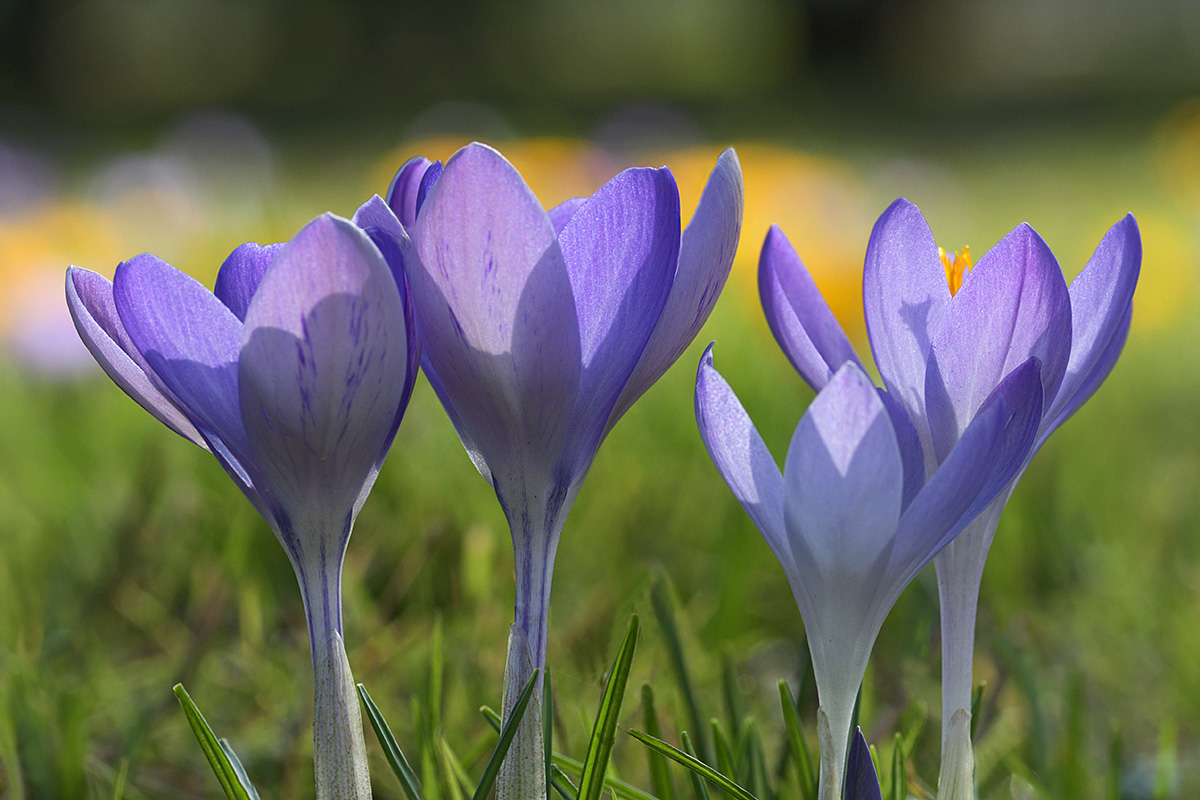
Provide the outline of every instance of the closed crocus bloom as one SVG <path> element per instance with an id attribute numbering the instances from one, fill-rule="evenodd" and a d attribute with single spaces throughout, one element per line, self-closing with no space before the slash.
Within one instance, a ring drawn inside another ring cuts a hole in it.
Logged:
<path id="1" fill-rule="evenodd" d="M 939 797 L 963 800 L 973 796 L 970 712 L 975 615 L 983 567 L 1002 509 L 1036 449 L 1092 395 L 1113 368 L 1128 334 L 1141 258 L 1140 236 L 1133 216 L 1127 216 L 1108 231 L 1088 263 L 1068 287 L 1051 251 L 1031 227 L 1021 224 L 973 265 L 967 252 L 950 256 L 938 249 L 926 221 L 914 205 L 899 199 L 879 218 L 868 244 L 863 283 L 866 322 L 873 356 L 885 385 L 916 431 L 927 476 L 939 468 L 982 408 L 982 402 L 1017 367 L 1032 357 L 1041 361 L 1042 404 L 1035 443 L 1011 481 L 937 559 L 943 651 L 943 755 Z M 791 245 L 776 227 L 767 237 L 760 264 L 760 290 L 771 327 L 790 360 L 810 385 L 819 390 L 842 362 L 859 360 Z"/>
<path id="2" fill-rule="evenodd" d="M 80 336 L 107 373 L 128 394 L 167 426 L 212 454 L 267 521 L 287 553 L 299 581 L 308 622 L 315 682 L 314 755 L 318 799 L 367 798 L 371 795 L 358 702 L 343 643 L 340 586 L 342 562 L 353 522 L 375 479 L 407 405 L 418 366 L 419 350 L 398 264 L 390 265 L 372 237 L 387 245 L 389 233 L 327 214 L 317 218 L 284 245 L 242 244 L 222 265 L 214 292 L 152 255 L 140 255 L 118 266 L 113 281 L 74 266 L 67 273 L 67 300 Z M 399 226 L 378 198 L 359 212 L 363 217 L 378 216 L 387 230 Z"/>
<path id="3" fill-rule="evenodd" d="M 763 535 L 783 567 L 804 622 L 819 699 L 818 731 L 821 753 L 819 796 L 824 800 L 840 799 L 850 719 L 871 650 L 884 618 L 908 583 L 1015 475 L 1032 444 L 1040 414 L 1040 363 L 1029 358 L 987 398 L 974 420 L 948 454 L 945 465 L 926 477 L 917 434 L 891 395 L 876 389 L 857 364 L 845 363 L 828 380 L 801 419 L 792 438 L 782 473 L 733 391 L 715 369 L 710 348 L 701 362 L 696 384 L 696 414 L 701 434 L 714 464 Z"/>
<path id="4" fill-rule="evenodd" d="M 545 658 L 548 608 L 555 550 L 568 513 L 603 438 L 622 415 L 682 353 L 707 318 L 728 275 L 739 234 L 743 196 L 740 168 L 732 149 L 720 156 L 690 223 L 681 236 L 678 191 L 669 169 L 631 169 L 619 174 L 590 197 L 572 200 L 546 212 L 515 169 L 496 150 L 474 143 L 457 152 L 444 166 L 397 177 L 392 196 L 416 196 L 418 205 L 406 262 L 423 348 L 422 365 L 476 467 L 492 485 L 510 525 L 515 552 L 516 600 L 506 673 L 506 706 Z M 499 797 L 524 800 L 545 795 L 537 692 L 498 782 Z"/>

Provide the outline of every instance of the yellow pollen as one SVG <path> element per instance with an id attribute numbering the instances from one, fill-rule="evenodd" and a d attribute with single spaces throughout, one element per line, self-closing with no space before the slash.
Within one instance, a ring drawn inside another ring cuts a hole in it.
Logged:
<path id="1" fill-rule="evenodd" d="M 961 288 L 966 274 L 973 267 L 969 246 L 964 246 L 962 251 L 948 255 L 944 248 L 938 248 L 938 254 L 944 268 L 948 285 L 952 296 Z"/>

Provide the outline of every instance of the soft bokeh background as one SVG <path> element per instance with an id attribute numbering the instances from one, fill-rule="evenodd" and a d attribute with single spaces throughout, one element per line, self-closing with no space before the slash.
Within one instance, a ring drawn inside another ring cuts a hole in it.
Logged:
<path id="1" fill-rule="evenodd" d="M 309 667 L 300 599 L 282 549 L 211 459 L 153 422 L 93 367 L 66 317 L 61 284 L 68 263 L 111 274 L 119 260 L 149 250 L 210 284 L 223 257 L 243 240 L 280 241 L 325 209 L 348 215 L 413 154 L 443 159 L 474 137 L 501 147 L 547 205 L 594 190 L 623 166 L 669 164 L 689 213 L 720 150 L 738 148 L 747 189 L 744 237 L 727 291 L 699 341 L 609 436 L 580 497 L 560 547 L 550 649 L 564 749 L 579 755 L 619 633 L 635 609 L 646 623 L 634 682 L 654 685 L 667 731 L 688 725 L 648 594 L 658 580 L 671 584 L 690 664 L 708 713 L 723 715 L 722 662 L 730 664 L 774 759 L 782 728 L 774 682 L 803 672 L 802 627 L 779 567 L 706 458 L 690 411 L 693 370 L 704 343 L 717 339 L 716 359 L 779 457 L 810 395 L 769 338 L 753 288 L 758 249 L 769 223 L 782 225 L 846 325 L 861 342 L 861 259 L 873 219 L 899 194 L 921 206 L 942 246 L 981 253 L 1023 219 L 1035 226 L 1073 276 L 1109 225 L 1133 210 L 1144 234 L 1145 257 L 1130 344 L 1108 384 L 1040 453 L 1008 507 L 984 580 L 976 674 L 988 681 L 979 731 L 983 796 L 1013 797 L 1012 774 L 1059 798 L 1193 796 L 1200 784 L 1200 320 L 1196 312 L 1200 212 L 1200 4 L 1178 0 L 806 0 L 622 0 L 601 4 L 547 0 L 346 3 L 333 0 L 0 0 L 0 630 L 0 798 L 213 797 L 216 790 L 169 688 L 184 680 L 218 732 L 232 740 L 267 797 L 305 797 L 311 792 Z M 432 770 L 441 735 L 477 775 L 487 733 L 476 707 L 497 704 L 512 597 L 512 556 L 500 512 L 423 380 L 348 550 L 346 616 L 349 657 L 402 739 Z M 937 780 L 938 692 L 937 598 L 931 571 L 910 588 L 884 627 L 864 692 L 862 720 L 872 742 L 930 719 L 915 743 L 912 790 Z M 643 752 L 624 736 L 615 754 L 620 775 L 646 786 Z M 435 629 L 444 638 L 443 692 L 429 676 Z M 375 784 L 380 798 L 401 794 L 379 760 Z M 632 689 L 625 724 L 640 728 Z M 814 710 L 811 684 L 801 695 L 807 721 Z M 1101 795 L 1115 765 L 1119 795 Z"/>

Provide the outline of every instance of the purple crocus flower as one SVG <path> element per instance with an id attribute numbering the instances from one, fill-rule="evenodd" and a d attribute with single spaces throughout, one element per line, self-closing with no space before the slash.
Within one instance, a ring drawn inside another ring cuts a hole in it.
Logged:
<path id="1" fill-rule="evenodd" d="M 397 177 L 390 194 L 403 219 L 406 206 L 396 198 L 412 197 L 417 205 L 406 262 L 423 345 L 423 367 L 476 467 L 492 485 L 510 525 L 515 552 L 516 600 L 506 677 L 507 705 L 534 669 L 544 666 L 552 570 L 558 538 L 584 477 L 603 439 L 624 413 L 682 353 L 706 320 L 728 275 L 740 232 L 743 191 L 739 162 L 731 149 L 720 155 L 689 226 L 681 235 L 678 191 L 669 169 L 631 169 L 620 173 L 590 197 L 570 200 L 546 212 L 515 169 L 496 150 L 474 143 L 458 151 L 442 169 L 418 164 Z M 537 692 L 499 784 L 500 796 L 524 800 L 545 795 Z"/>
<path id="2" fill-rule="evenodd" d="M 400 225 L 377 197 L 361 209 L 355 223 L 329 214 L 316 218 L 285 244 L 239 246 L 221 266 L 214 292 L 152 255 L 143 254 L 119 265 L 112 282 L 93 272 L 71 266 L 65 282 L 68 304 L 80 336 L 105 371 L 131 397 L 176 433 L 211 452 L 275 532 L 297 574 L 307 616 L 315 682 L 314 753 L 317 798 L 369 798 L 371 794 L 358 701 L 342 638 L 340 573 L 353 522 L 375 479 L 408 403 L 418 367 L 419 349 L 393 236 Z"/>
<path id="3" fill-rule="evenodd" d="M 851 741 L 847 764 L 844 800 L 882 800 L 882 794 L 876 769 L 868 746 L 860 728 L 856 728 L 855 733 Z"/>
<path id="4" fill-rule="evenodd" d="M 916 430 L 890 393 L 877 390 L 855 362 L 846 362 L 830 376 L 795 428 L 782 473 L 734 392 L 714 367 L 711 346 L 701 361 L 696 384 L 696 413 L 701 435 L 716 467 L 780 560 L 804 622 L 819 696 L 818 735 L 821 747 L 820 798 L 839 799 L 852 709 L 879 627 L 904 588 L 1015 475 L 1032 444 L 1041 410 L 1041 366 L 1035 357 L 1024 362 L 986 399 L 967 430 L 947 454 L 945 465 L 926 476 Z"/>
<path id="5" fill-rule="evenodd" d="M 1141 258 L 1140 237 L 1133 216 L 1127 216 L 1108 231 L 1083 270 L 1068 287 L 1048 246 L 1027 223 L 1017 227 L 972 267 L 969 256 L 948 257 L 937 246 L 926 221 L 915 206 L 901 198 L 891 205 L 875 225 L 867 249 L 863 285 L 866 321 L 872 352 L 884 383 L 916 431 L 927 476 L 939 469 L 982 408 L 982 403 L 1012 371 L 1032 357 L 1041 361 L 1042 404 L 1035 443 L 1011 481 L 937 559 L 943 653 L 943 753 L 940 798 L 970 798 L 973 767 L 969 732 L 975 614 L 983 567 L 1001 513 L 1020 475 L 1040 445 L 1095 392 L 1114 366 L 1128 333 Z M 810 385 L 820 390 L 843 362 L 861 363 L 793 248 L 778 228 L 771 228 L 760 260 L 760 291 L 769 324 L 791 362 Z"/>

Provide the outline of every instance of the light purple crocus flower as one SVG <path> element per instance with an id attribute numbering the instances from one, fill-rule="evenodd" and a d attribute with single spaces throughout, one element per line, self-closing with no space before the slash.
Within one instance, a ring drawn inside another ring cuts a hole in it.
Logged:
<path id="1" fill-rule="evenodd" d="M 402 219 L 407 213 L 404 196 L 417 204 L 406 261 L 423 347 L 423 367 L 476 467 L 492 485 L 510 525 L 515 552 L 516 598 L 506 674 L 506 706 L 545 657 L 549 598 L 556 547 L 567 516 L 601 442 L 623 414 L 683 352 L 707 318 L 728 275 L 739 236 L 743 198 L 740 165 L 732 149 L 720 155 L 689 226 L 681 235 L 678 191 L 669 169 L 631 169 L 620 173 L 590 197 L 571 200 L 546 212 L 510 162 L 486 145 L 472 144 L 458 151 L 443 168 L 410 161 L 389 192 Z M 545 795 L 538 692 L 498 782 L 499 797 L 526 800 Z"/>
<path id="2" fill-rule="evenodd" d="M 1127 337 L 1141 258 L 1140 236 L 1133 216 L 1127 216 L 1108 231 L 1086 266 L 1068 287 L 1050 249 L 1031 227 L 1022 223 L 971 267 L 969 259 L 947 257 L 937 247 L 927 223 L 916 207 L 902 199 L 893 203 L 876 223 L 867 248 L 863 285 L 866 324 L 874 359 L 884 383 L 916 430 L 926 474 L 933 475 L 978 415 L 984 401 L 1014 368 L 1033 357 L 1041 361 L 1042 405 L 1035 444 L 1011 481 L 937 559 L 943 654 L 943 753 L 939 797 L 960 800 L 973 796 L 970 716 L 975 615 L 983 567 L 1000 515 L 1020 475 L 1040 445 L 1093 394 L 1112 369 Z M 861 363 L 796 253 L 779 228 L 771 228 L 760 260 L 760 291 L 769 324 L 790 361 L 810 385 L 819 390 L 845 361 Z"/>
<path id="3" fill-rule="evenodd" d="M 989 396 L 961 438 L 948 452 L 945 464 L 926 477 L 916 430 L 890 393 L 877 390 L 856 362 L 847 362 L 830 375 L 794 431 L 782 473 L 735 394 L 714 367 L 711 346 L 701 361 L 696 384 L 696 414 L 702 438 L 716 467 L 780 560 L 804 622 L 819 696 L 818 734 L 821 748 L 820 797 L 824 800 L 840 798 L 851 713 L 873 644 L 884 619 L 907 584 L 1014 477 L 1032 443 L 1041 410 L 1041 366 L 1035 357 L 1024 362 Z"/>
<path id="4" fill-rule="evenodd" d="M 298 577 L 307 616 L 315 682 L 314 753 L 317 797 L 326 800 L 371 797 L 359 705 L 343 642 L 340 582 L 344 553 L 355 518 L 373 484 L 409 400 L 418 367 L 419 348 L 394 238 L 400 226 L 380 198 L 372 199 L 351 222 L 327 213 L 311 222 L 288 243 L 263 246 L 250 242 L 235 249 L 221 267 L 213 292 L 156 257 L 144 253 L 119 265 L 112 282 L 90 271 L 71 266 L 66 279 L 67 302 L 81 338 L 110 377 L 138 403 L 174 431 L 212 454 L 274 530 Z"/>

